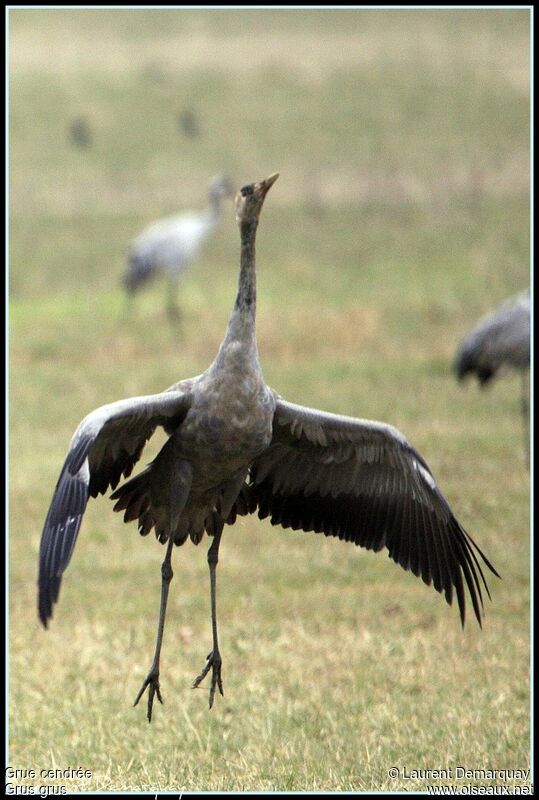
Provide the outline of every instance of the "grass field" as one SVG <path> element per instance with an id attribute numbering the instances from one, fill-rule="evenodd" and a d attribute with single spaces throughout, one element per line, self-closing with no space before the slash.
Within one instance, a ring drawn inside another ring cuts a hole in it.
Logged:
<path id="1" fill-rule="evenodd" d="M 420 769 L 524 770 L 529 768 L 529 477 L 523 466 L 517 377 L 508 377 L 487 391 L 456 385 L 450 366 L 458 341 L 482 313 L 529 282 L 529 19 L 528 11 L 10 11 L 10 379 L 9 762 L 13 768 L 38 770 L 36 781 L 19 777 L 13 784 L 63 783 L 39 778 L 39 769 L 84 768 L 92 778 L 66 781 L 68 790 L 290 790 L 301 791 L 424 790 L 432 780 L 404 776 Z M 210 176 L 227 170 L 239 185 L 278 170 L 281 174 L 264 207 L 258 241 L 259 347 L 266 381 L 289 400 L 336 412 L 389 421 L 401 429 L 427 460 L 458 517 L 492 560 L 504 579 L 493 579 L 482 632 L 471 618 L 464 629 L 440 596 L 386 559 L 333 540 L 281 530 L 253 517 L 225 530 L 219 569 L 219 612 L 225 693 L 208 712 L 206 691 L 189 689 L 211 646 L 206 546 L 176 549 L 162 664 L 163 707 L 157 707 L 151 727 L 132 702 L 153 656 L 163 549 L 122 522 L 106 497 L 90 503 L 53 623 L 45 633 L 36 617 L 35 583 L 40 531 L 72 432 L 86 412 L 120 397 L 156 392 L 209 366 L 223 334 L 237 281 L 238 239 L 231 203 L 216 235 L 181 286 L 182 326 L 174 329 L 163 314 L 163 286 L 156 283 L 126 316 L 119 280 L 130 239 L 158 215 L 203 206 Z M 85 116 L 93 134 L 90 148 L 75 147 L 67 132 L 74 116 Z M 196 113 L 202 135 L 188 140 L 177 127 L 177 114 L 186 106 Z M 530 781 L 499 777 L 445 782 L 516 786 Z"/>

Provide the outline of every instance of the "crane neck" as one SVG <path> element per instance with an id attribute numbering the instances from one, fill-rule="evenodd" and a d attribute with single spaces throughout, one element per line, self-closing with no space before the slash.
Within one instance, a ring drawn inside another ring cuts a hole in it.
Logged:
<path id="1" fill-rule="evenodd" d="M 217 367 L 222 365 L 230 353 L 237 353 L 238 357 L 249 359 L 250 363 L 258 366 L 258 353 L 256 339 L 256 281 L 255 242 L 258 220 L 240 223 L 241 247 L 239 280 L 236 300 L 229 321 L 226 334 L 214 363 Z"/>
<path id="2" fill-rule="evenodd" d="M 238 289 L 234 310 L 239 309 L 243 312 L 252 312 L 253 325 L 256 311 L 256 271 L 255 248 L 256 233 L 258 224 L 258 220 L 250 222 L 242 222 L 240 226 L 241 245 L 240 264 L 240 271 Z"/>
<path id="3" fill-rule="evenodd" d="M 220 216 L 222 195 L 218 193 L 210 193 L 209 198 L 208 216 L 212 222 L 217 222 Z"/>

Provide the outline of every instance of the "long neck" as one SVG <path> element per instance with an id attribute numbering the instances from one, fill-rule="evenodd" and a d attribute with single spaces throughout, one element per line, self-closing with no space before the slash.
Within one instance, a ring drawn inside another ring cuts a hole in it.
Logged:
<path id="1" fill-rule="evenodd" d="M 217 222 L 220 216 L 221 199 L 221 195 L 218 193 L 210 193 L 209 198 L 209 205 L 207 213 L 210 220 L 215 223 Z"/>
<path id="2" fill-rule="evenodd" d="M 237 351 L 251 357 L 258 365 L 258 356 L 255 325 L 256 315 L 256 285 L 255 240 L 258 221 L 240 224 L 241 245 L 240 268 L 238 290 L 235 303 L 230 317 L 226 334 L 214 364 L 223 364 L 223 359 L 232 351 Z"/>
<path id="3" fill-rule="evenodd" d="M 255 243 L 258 220 L 252 222 L 242 222 L 240 228 L 241 243 L 240 270 L 238 289 L 236 300 L 231 320 L 234 319 L 235 313 L 238 309 L 242 314 L 246 312 L 251 314 L 254 327 L 256 308 L 256 275 L 255 252 Z"/>

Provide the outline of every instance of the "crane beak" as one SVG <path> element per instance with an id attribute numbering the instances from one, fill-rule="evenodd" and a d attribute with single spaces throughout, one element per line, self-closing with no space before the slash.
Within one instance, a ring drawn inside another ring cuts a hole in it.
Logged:
<path id="1" fill-rule="evenodd" d="M 265 196 L 267 192 L 275 182 L 279 176 L 279 172 L 275 172 L 265 179 L 266 180 L 261 181 L 261 188 Z"/>

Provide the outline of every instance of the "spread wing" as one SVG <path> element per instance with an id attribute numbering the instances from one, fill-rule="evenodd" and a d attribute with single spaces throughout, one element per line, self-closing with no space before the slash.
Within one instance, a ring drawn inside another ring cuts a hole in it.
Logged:
<path id="1" fill-rule="evenodd" d="M 51 502 L 42 533 L 39 556 L 38 607 L 40 619 L 45 626 L 52 615 L 52 608 L 58 597 L 62 575 L 70 561 L 89 496 L 95 497 L 110 487 L 115 488 L 123 474 L 127 477 L 140 457 L 147 440 L 151 437 L 157 426 L 162 426 L 169 435 L 180 425 L 190 407 L 191 394 L 179 391 L 169 391 L 161 394 L 130 398 L 103 406 L 90 413 L 80 424 L 75 432 Z"/>
<path id="2" fill-rule="evenodd" d="M 382 423 L 330 414 L 292 404 L 277 396 L 271 445 L 252 463 L 250 488 L 257 502 L 259 518 L 269 517 L 272 524 L 334 536 L 374 551 L 386 548 L 394 561 L 443 593 L 449 605 L 456 593 L 462 624 L 465 618 L 465 583 L 468 589 L 477 621 L 481 624 L 482 584 L 488 595 L 488 589 L 480 563 L 480 559 L 497 575 L 491 564 L 457 521 L 425 462 L 397 429 Z"/>

